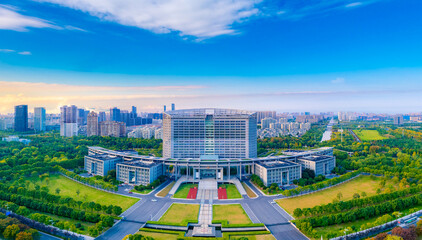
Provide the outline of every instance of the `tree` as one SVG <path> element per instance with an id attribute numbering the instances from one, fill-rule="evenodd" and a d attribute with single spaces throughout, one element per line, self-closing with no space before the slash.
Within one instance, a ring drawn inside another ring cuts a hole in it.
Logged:
<path id="1" fill-rule="evenodd" d="M 21 232 L 17 234 L 15 240 L 33 240 L 33 237 L 31 233 L 27 232 Z"/>
<path id="2" fill-rule="evenodd" d="M 61 188 L 56 188 L 55 191 L 57 195 L 59 195 L 61 190 L 59 189 Z"/>
<path id="3" fill-rule="evenodd" d="M 362 192 L 361 195 L 362 197 L 366 197 L 367 195 L 367 193 L 366 192 Z"/>
<path id="4" fill-rule="evenodd" d="M 343 195 L 340 191 L 337 195 L 337 199 L 340 200 L 343 198 Z"/>
<path id="5" fill-rule="evenodd" d="M 80 190 L 78 188 L 76 191 L 77 196 L 79 196 L 80 192 Z"/>
<path id="6" fill-rule="evenodd" d="M 17 224 L 14 224 L 7 226 L 3 233 L 3 235 L 5 238 L 14 239 L 19 232 L 20 230 L 19 226 Z"/>
<path id="7" fill-rule="evenodd" d="M 355 193 L 353 196 L 354 200 L 355 199 L 361 198 L 360 197 L 359 193 Z"/>

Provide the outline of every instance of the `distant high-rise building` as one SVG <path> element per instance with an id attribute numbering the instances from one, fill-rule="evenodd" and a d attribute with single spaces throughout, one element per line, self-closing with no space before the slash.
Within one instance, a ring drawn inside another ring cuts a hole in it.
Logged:
<path id="1" fill-rule="evenodd" d="M 95 136 L 99 134 L 99 128 L 98 117 L 97 113 L 96 113 L 92 111 L 92 112 L 89 113 L 87 119 L 87 136 Z"/>
<path id="2" fill-rule="evenodd" d="M 276 117 L 276 112 L 274 111 L 260 111 L 255 113 L 257 113 L 257 122 L 260 123 L 261 123 L 261 120 L 265 118 L 271 118 L 276 119 L 277 115 Z"/>
<path id="3" fill-rule="evenodd" d="M 45 126 L 46 118 L 46 112 L 45 108 L 41 107 L 36 107 L 38 108 L 34 108 L 34 129 L 37 131 L 45 131 L 46 129 L 46 124 Z"/>
<path id="4" fill-rule="evenodd" d="M 108 120 L 106 118 L 106 113 L 104 112 L 99 112 L 98 117 L 99 117 L 98 121 L 101 122 Z"/>
<path id="5" fill-rule="evenodd" d="M 175 104 L 173 102 L 171 105 L 171 110 L 174 111 L 175 109 Z"/>
<path id="6" fill-rule="evenodd" d="M 126 124 L 122 122 L 110 121 L 105 121 L 100 123 L 100 132 L 101 136 L 105 136 L 122 137 L 126 136 Z"/>
<path id="7" fill-rule="evenodd" d="M 404 121 L 403 118 L 403 116 L 401 115 L 397 115 L 395 116 L 394 117 L 394 124 L 397 125 L 402 125 Z"/>
<path id="8" fill-rule="evenodd" d="M 121 116 L 120 109 L 119 109 L 115 107 L 113 108 L 111 108 L 110 111 L 110 121 L 114 121 L 119 122 L 121 121 Z"/>
<path id="9" fill-rule="evenodd" d="M 20 106 L 15 106 L 15 117 L 14 130 L 18 132 L 23 132 L 28 130 L 28 106 L 26 105 L 18 105 Z"/>
<path id="10" fill-rule="evenodd" d="M 65 106 L 61 107 L 60 128 L 60 134 L 61 136 L 70 137 L 77 136 L 78 134 L 78 110 L 76 106 L 72 105 L 73 106 Z"/>
<path id="11" fill-rule="evenodd" d="M 130 123 L 130 115 L 128 111 L 126 110 L 121 110 L 120 113 L 120 121 L 125 123 L 127 125 L 131 125 L 127 123 Z"/>
<path id="12" fill-rule="evenodd" d="M 132 106 L 131 116 L 132 118 L 136 118 L 137 116 L 137 108 L 134 106 Z"/>
<path id="13" fill-rule="evenodd" d="M 276 120 L 272 118 L 265 118 L 261 120 L 261 128 L 263 129 L 270 128 L 270 124 L 275 123 L 276 123 Z"/>
<path id="14" fill-rule="evenodd" d="M 166 105 L 164 105 L 164 112 L 166 112 Z"/>

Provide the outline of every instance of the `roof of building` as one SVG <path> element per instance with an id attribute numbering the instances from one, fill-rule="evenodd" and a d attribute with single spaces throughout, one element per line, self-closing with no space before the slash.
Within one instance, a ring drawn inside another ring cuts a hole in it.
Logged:
<path id="1" fill-rule="evenodd" d="M 162 163 L 152 162 L 148 162 L 140 160 L 136 160 L 132 161 L 126 161 L 118 164 L 122 165 L 138 167 L 146 168 L 150 168 L 158 165 Z"/>
<path id="2" fill-rule="evenodd" d="M 332 156 L 320 155 L 308 155 L 310 156 L 306 156 L 298 158 L 298 160 L 304 160 L 316 162 L 321 161 L 328 160 L 333 158 Z"/>
<path id="3" fill-rule="evenodd" d="M 87 155 L 87 157 L 94 158 L 98 160 L 103 161 L 117 160 L 121 159 L 121 157 L 109 155 L 110 154 L 93 154 L 91 155 Z"/>
<path id="4" fill-rule="evenodd" d="M 172 116 L 190 117 L 195 116 L 204 116 L 208 115 L 221 116 L 237 116 L 241 115 L 245 116 L 249 116 L 255 113 L 255 112 L 248 111 L 244 110 L 229 109 L 209 108 L 199 108 L 197 109 L 186 109 L 180 110 L 166 111 L 165 114 Z"/>
<path id="5" fill-rule="evenodd" d="M 268 161 L 266 162 L 262 162 L 256 163 L 259 165 L 263 167 L 269 169 L 274 168 L 287 167 L 294 166 L 298 166 L 300 165 L 295 163 L 284 161 Z"/>

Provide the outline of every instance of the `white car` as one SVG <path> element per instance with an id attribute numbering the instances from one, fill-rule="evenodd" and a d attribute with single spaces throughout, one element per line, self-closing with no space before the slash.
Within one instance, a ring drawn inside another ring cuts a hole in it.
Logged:
<path id="1" fill-rule="evenodd" d="M 151 199 L 152 202 L 156 202 L 158 200 L 154 199 Z"/>

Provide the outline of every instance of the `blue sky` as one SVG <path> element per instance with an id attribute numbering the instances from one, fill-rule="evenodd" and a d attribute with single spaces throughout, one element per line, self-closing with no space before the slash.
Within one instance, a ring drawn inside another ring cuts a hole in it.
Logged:
<path id="1" fill-rule="evenodd" d="M 306 111 L 317 112 L 326 111 L 417 112 L 422 112 L 422 20 L 420 16 L 422 2 L 418 0 L 355 0 L 307 0 L 262 1 L 256 0 L 120 0 L 72 0 L 0 1 L 0 103 L 0 113 L 10 112 L 15 104 L 28 104 L 32 107 L 45 105 L 48 111 L 55 112 L 61 104 L 76 104 L 82 107 L 100 110 L 115 106 L 125 108 L 134 105 L 144 111 L 157 111 L 174 101 L 179 108 L 206 107 L 246 108 L 251 110 Z"/>

